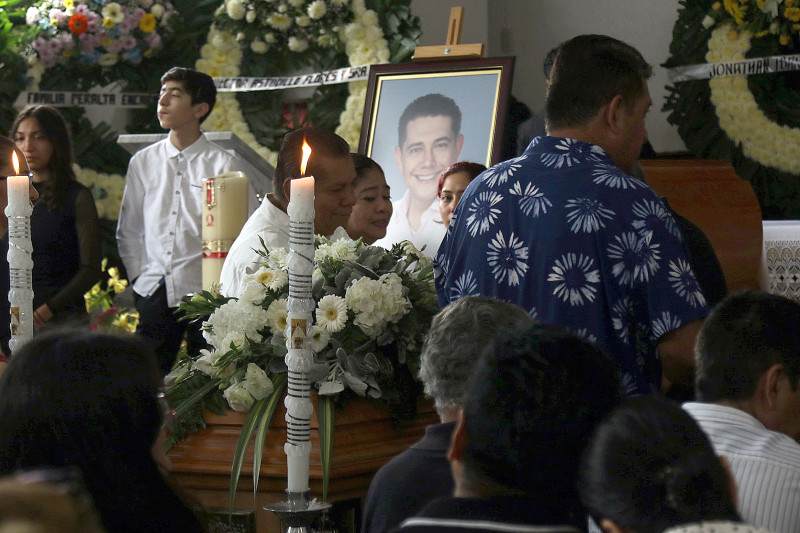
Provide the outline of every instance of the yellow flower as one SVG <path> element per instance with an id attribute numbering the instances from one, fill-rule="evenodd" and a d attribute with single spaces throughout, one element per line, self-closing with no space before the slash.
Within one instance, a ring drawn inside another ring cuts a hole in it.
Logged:
<path id="1" fill-rule="evenodd" d="M 784 13 L 785 18 L 793 22 L 797 22 L 800 21 L 800 7 L 787 7 Z"/>
<path id="2" fill-rule="evenodd" d="M 718 11 L 722 8 L 721 4 L 718 0 L 717 2 L 714 2 L 711 7 L 712 7 L 713 10 Z"/>
<path id="3" fill-rule="evenodd" d="M 785 2 L 784 2 L 786 7 L 789 8 L 793 6 L 794 2 L 793 0 L 785 0 Z"/>
<path id="4" fill-rule="evenodd" d="M 781 34 L 779 38 L 779 44 L 783 46 L 787 46 L 790 42 L 791 40 L 789 35 L 787 34 Z"/>
<path id="5" fill-rule="evenodd" d="M 128 281 L 123 279 L 124 280 L 113 278 L 109 280 L 109 287 L 113 289 L 115 294 L 119 294 L 123 292 L 126 288 L 128 284 Z"/>
<path id="6" fill-rule="evenodd" d="M 69 8 L 74 7 L 74 0 L 64 0 L 64 6 L 65 8 Z"/>
<path id="7" fill-rule="evenodd" d="M 732 29 L 728 31 L 727 36 L 730 41 L 734 41 L 738 39 L 739 33 L 735 30 Z"/>
<path id="8" fill-rule="evenodd" d="M 765 5 L 765 0 L 756 0 L 757 6 L 760 10 L 763 10 L 765 8 L 766 4 Z"/>
<path id="9" fill-rule="evenodd" d="M 108 274 L 111 278 L 116 279 L 119 277 L 119 272 L 117 268 L 116 267 L 112 267 L 108 269 Z"/>
<path id="10" fill-rule="evenodd" d="M 106 28 L 111 28 L 116 25 L 115 24 L 114 21 L 107 17 L 105 18 L 103 18 L 103 26 Z"/>
<path id="11" fill-rule="evenodd" d="M 142 17 L 139 23 L 139 27 L 143 32 L 147 33 L 151 33 L 155 29 L 156 25 L 156 17 L 150 13 L 145 13 Z"/>

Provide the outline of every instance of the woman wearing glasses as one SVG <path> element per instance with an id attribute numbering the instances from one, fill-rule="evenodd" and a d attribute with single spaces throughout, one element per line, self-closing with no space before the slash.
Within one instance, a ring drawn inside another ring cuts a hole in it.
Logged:
<path id="1" fill-rule="evenodd" d="M 24 155 L 32 173 L 33 184 L 39 195 L 31 216 L 31 238 L 33 246 L 33 263 L 32 282 L 34 293 L 34 324 L 38 328 L 49 322 L 74 319 L 85 315 L 83 295 L 100 277 L 100 255 L 97 224 L 97 212 L 90 190 L 77 182 L 72 166 L 72 146 L 65 121 L 57 110 L 49 106 L 40 105 L 26 108 L 16 117 L 9 135 Z M 0 285 L 0 302 L 7 292 L 8 276 L 6 253 L 8 238 L 4 235 L 0 244 L 0 260 L 3 264 Z M 0 332 L 3 348 L 6 353 L 9 334 L 8 304 L 4 302 L 0 319 Z"/>

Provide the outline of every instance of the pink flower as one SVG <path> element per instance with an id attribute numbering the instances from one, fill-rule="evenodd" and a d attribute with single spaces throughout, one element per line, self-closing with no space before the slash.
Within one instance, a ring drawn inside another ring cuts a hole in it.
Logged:
<path id="1" fill-rule="evenodd" d="M 39 56 L 43 63 L 45 63 L 48 61 L 53 59 L 53 53 L 51 49 L 47 46 L 44 47 L 38 50 Z"/>
<path id="2" fill-rule="evenodd" d="M 92 12 L 91 11 L 85 4 L 80 4 L 75 6 L 75 13 L 77 14 L 81 14 L 85 16 L 89 16 L 87 15 Z"/>
<path id="3" fill-rule="evenodd" d="M 54 8 L 49 11 L 49 18 L 51 21 L 55 21 L 57 26 L 63 25 L 66 19 L 66 15 L 61 9 Z"/>
<path id="4" fill-rule="evenodd" d="M 97 30 L 98 28 L 102 26 L 102 21 L 101 17 L 94 13 L 90 13 L 87 17 L 87 23 L 88 31 L 93 32 Z"/>
<path id="5" fill-rule="evenodd" d="M 155 49 L 161 47 L 162 41 L 160 36 L 157 32 L 152 32 L 145 37 L 145 39 L 150 46 L 150 47 Z"/>
<path id="6" fill-rule="evenodd" d="M 46 47 L 47 47 L 47 41 L 41 37 L 37 37 L 32 43 L 32 44 L 34 48 L 38 53 L 42 49 Z"/>
<path id="7" fill-rule="evenodd" d="M 129 35 L 122 38 L 120 41 L 123 49 L 128 50 L 135 48 L 137 43 L 135 38 Z"/>
<path id="8" fill-rule="evenodd" d="M 61 40 L 56 38 L 53 38 L 47 42 L 47 44 L 49 48 L 54 55 L 61 51 L 61 50 L 63 46 Z"/>
<path id="9" fill-rule="evenodd" d="M 112 40 L 110 43 L 106 44 L 105 49 L 110 53 L 117 53 L 121 51 L 122 49 L 122 44 L 120 40 Z"/>

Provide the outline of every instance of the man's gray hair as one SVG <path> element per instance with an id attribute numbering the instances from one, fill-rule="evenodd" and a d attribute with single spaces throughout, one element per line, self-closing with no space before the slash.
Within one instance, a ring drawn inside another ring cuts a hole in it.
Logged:
<path id="1" fill-rule="evenodd" d="M 423 383 L 425 393 L 434 399 L 436 410 L 441 414 L 445 411 L 462 407 L 465 399 L 467 381 L 480 354 L 485 346 L 500 332 L 532 321 L 531 317 L 519 306 L 483 296 L 468 296 L 449 304 L 435 316 L 421 352 L 421 364 L 419 376 Z"/>

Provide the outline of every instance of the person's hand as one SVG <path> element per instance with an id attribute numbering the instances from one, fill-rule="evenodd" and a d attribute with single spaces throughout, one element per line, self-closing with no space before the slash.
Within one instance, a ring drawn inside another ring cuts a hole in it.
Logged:
<path id="1" fill-rule="evenodd" d="M 47 322 L 53 318 L 53 314 L 48 305 L 45 303 L 35 310 L 33 315 L 34 321 L 34 325 L 37 329 L 42 326 Z"/>

